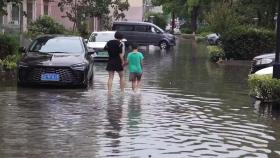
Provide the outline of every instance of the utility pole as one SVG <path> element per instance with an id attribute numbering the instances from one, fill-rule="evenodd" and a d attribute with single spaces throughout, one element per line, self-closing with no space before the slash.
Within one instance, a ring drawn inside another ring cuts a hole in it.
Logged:
<path id="1" fill-rule="evenodd" d="M 278 7 L 277 22 L 277 32 L 276 47 L 275 60 L 275 64 L 273 66 L 273 78 L 280 79 L 280 55 L 279 57 L 280 49 L 280 26 L 279 28 L 280 24 L 280 0 L 278 0 Z"/>

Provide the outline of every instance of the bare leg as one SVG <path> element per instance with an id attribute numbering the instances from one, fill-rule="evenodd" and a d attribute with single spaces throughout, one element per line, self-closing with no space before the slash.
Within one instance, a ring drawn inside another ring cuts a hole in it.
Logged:
<path id="1" fill-rule="evenodd" d="M 132 82 L 132 89 L 135 93 L 137 89 L 137 81 L 135 80 L 133 81 Z"/>
<path id="2" fill-rule="evenodd" d="M 111 93 L 112 89 L 112 84 L 114 76 L 114 71 L 107 71 L 109 72 L 108 85 L 108 93 Z"/>
<path id="3" fill-rule="evenodd" d="M 137 80 L 137 87 L 136 85 L 137 91 L 138 89 L 139 91 L 141 84 L 140 80 Z"/>
<path id="4" fill-rule="evenodd" d="M 120 78 L 120 88 L 123 93 L 124 91 L 125 84 L 124 79 L 124 72 L 123 71 L 119 71 L 118 73 Z"/>

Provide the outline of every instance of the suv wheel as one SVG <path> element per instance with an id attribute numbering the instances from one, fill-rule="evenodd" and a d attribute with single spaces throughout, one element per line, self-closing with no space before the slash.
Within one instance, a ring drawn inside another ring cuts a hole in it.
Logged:
<path id="1" fill-rule="evenodd" d="M 160 46 L 159 44 L 160 49 L 168 49 L 169 47 L 169 46 L 168 42 L 164 41 L 160 42 Z"/>

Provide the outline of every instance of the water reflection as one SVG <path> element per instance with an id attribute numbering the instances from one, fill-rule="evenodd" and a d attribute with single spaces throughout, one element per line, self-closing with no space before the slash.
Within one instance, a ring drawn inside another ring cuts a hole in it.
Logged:
<path id="1" fill-rule="evenodd" d="M 196 44 L 194 41 L 180 40 L 175 49 L 168 51 L 161 51 L 157 49 L 142 50 L 145 56 L 143 80 L 141 93 L 136 94 L 131 91 L 130 83 L 126 80 L 127 87 L 124 94 L 120 94 L 117 77 L 114 81 L 113 94 L 108 96 L 106 88 L 108 75 L 105 69 L 107 63 L 96 63 L 94 81 L 93 86 L 86 90 L 74 89 L 16 88 L 14 81 L 9 84 L 0 81 L 0 157 L 19 157 L 23 158 L 52 157 L 87 157 L 106 158 L 117 157 L 148 158 L 150 154 L 151 158 L 192 157 L 264 157 L 280 157 L 280 133 L 279 118 L 272 108 L 257 107 L 255 114 L 248 95 L 247 78 L 249 70 L 249 63 L 241 62 L 219 65 L 208 62 L 205 45 Z M 126 79 L 128 79 L 128 72 L 126 71 Z"/>

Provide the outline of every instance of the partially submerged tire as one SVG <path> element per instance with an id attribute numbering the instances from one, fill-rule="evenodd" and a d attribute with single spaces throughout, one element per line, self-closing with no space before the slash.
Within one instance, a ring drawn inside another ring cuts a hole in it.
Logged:
<path id="1" fill-rule="evenodd" d="M 167 41 L 161 41 L 159 45 L 160 49 L 169 49 L 170 47 Z"/>

